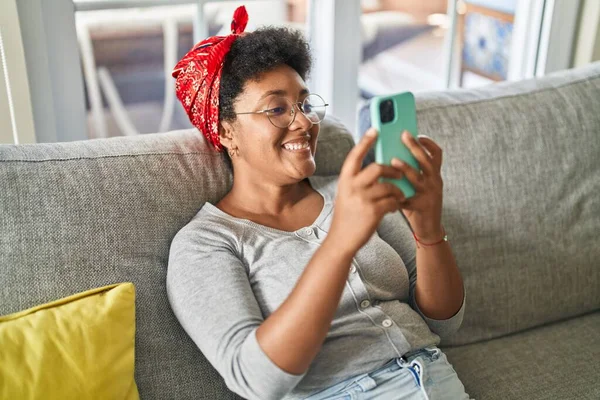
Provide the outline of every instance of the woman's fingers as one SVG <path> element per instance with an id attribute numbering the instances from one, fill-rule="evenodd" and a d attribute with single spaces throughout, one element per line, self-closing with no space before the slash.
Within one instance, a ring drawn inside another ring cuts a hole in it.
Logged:
<path id="1" fill-rule="evenodd" d="M 394 167 L 402 171 L 403 174 L 413 186 L 416 192 L 423 191 L 425 182 L 425 177 L 420 172 L 413 168 L 408 164 L 394 157 L 391 162 Z"/>
<path id="2" fill-rule="evenodd" d="M 434 168 L 432 164 L 432 158 L 410 133 L 404 131 L 401 135 L 401 140 L 407 147 L 417 160 L 421 168 L 425 174 L 430 174 L 434 172 Z"/>
<path id="3" fill-rule="evenodd" d="M 376 201 L 385 198 L 390 197 L 396 199 L 396 202 L 400 202 L 406 200 L 401 190 L 393 184 L 388 182 L 383 182 L 381 183 L 377 183 L 370 188 L 367 193 L 368 198 Z"/>
<path id="4" fill-rule="evenodd" d="M 347 156 L 342 167 L 340 174 L 340 179 L 348 179 L 348 177 L 356 175 L 361 169 L 363 160 L 372 146 L 376 141 L 378 133 L 375 128 L 370 128 L 365 134 L 358 144 L 353 147 Z"/>
<path id="5" fill-rule="evenodd" d="M 440 146 L 434 141 L 430 138 L 426 136 L 419 136 L 418 140 L 421 145 L 425 148 L 430 155 L 432 160 L 432 163 L 436 171 L 441 171 L 442 159 L 442 150 Z"/>
<path id="6" fill-rule="evenodd" d="M 375 163 L 371 163 L 361 171 L 356 177 L 356 185 L 361 187 L 365 187 L 370 186 L 378 181 L 380 177 L 395 179 L 399 179 L 403 177 L 403 172 L 397 168 L 391 166 Z"/>
<path id="7" fill-rule="evenodd" d="M 393 212 L 398 211 L 400 208 L 398 201 L 395 198 L 391 197 L 386 197 L 376 201 L 376 206 L 379 211 L 383 215 Z"/>

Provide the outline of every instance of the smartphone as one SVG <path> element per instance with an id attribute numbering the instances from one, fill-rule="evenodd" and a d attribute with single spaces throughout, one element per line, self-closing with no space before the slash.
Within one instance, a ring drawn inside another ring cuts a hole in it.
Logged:
<path id="1" fill-rule="evenodd" d="M 399 93 L 399 94 L 375 97 L 371 100 L 370 107 L 371 124 L 379 132 L 375 147 L 375 162 L 380 164 L 391 165 L 392 158 L 396 157 L 420 172 L 420 167 L 417 160 L 401 140 L 402 131 L 407 131 L 416 138 L 417 134 L 417 122 L 414 95 L 410 92 Z M 400 179 L 381 178 L 380 181 L 390 182 L 396 185 L 403 193 L 406 199 L 414 196 L 415 190 L 408 178 L 404 177 Z"/>

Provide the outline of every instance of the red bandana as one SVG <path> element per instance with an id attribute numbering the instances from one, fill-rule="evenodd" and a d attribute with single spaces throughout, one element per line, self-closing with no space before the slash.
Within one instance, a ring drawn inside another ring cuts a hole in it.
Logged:
<path id="1" fill-rule="evenodd" d="M 237 37 L 244 32 L 248 21 L 248 15 L 244 6 L 240 6 L 235 10 L 231 26 L 232 34 L 225 36 L 216 36 L 207 38 L 196 45 L 177 63 L 171 75 L 176 78 L 175 89 L 178 97 L 192 123 L 218 151 L 222 151 L 223 147 L 220 142 L 218 130 L 219 122 L 219 92 L 222 69 L 225 57 Z"/>

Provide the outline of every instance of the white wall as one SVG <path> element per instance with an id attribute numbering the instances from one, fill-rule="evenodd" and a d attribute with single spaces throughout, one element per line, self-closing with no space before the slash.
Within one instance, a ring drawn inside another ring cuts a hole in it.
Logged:
<path id="1" fill-rule="evenodd" d="M 17 10 L 16 0 L 1 0 L 0 5 L 0 32 L 2 36 L 3 52 L 5 59 L 3 64 L 0 56 L 0 143 L 7 144 L 32 143 L 36 141 L 27 74 L 19 20 Z M 9 104 L 9 98 L 12 98 L 12 116 Z"/>
<path id="2" fill-rule="evenodd" d="M 592 61 L 600 61 L 600 27 L 597 31 L 595 44 L 594 51 L 592 57 Z M 599 26 L 600 24 L 600 11 L 599 13 L 599 20 L 597 26 Z"/>
<path id="3" fill-rule="evenodd" d="M 3 64 L 0 59 L 0 144 L 13 144 L 14 142 L 12 123 L 11 118 L 11 114 L 9 106 L 7 89 L 5 81 L 5 72 Z M 3 33 L 0 27 L 0 35 Z"/>
<path id="4" fill-rule="evenodd" d="M 72 0 L 8 0 L 16 3 L 24 48 L 33 114 L 38 142 L 61 142 L 87 139 L 85 104 L 82 73 L 75 24 L 75 8 Z"/>
<path id="5" fill-rule="evenodd" d="M 584 0 L 581 10 L 579 24 L 579 30 L 577 34 L 576 45 L 573 66 L 577 67 L 585 65 L 591 62 L 600 60 L 600 0 Z"/>
<path id="6" fill-rule="evenodd" d="M 310 6 L 308 19 L 310 43 L 314 59 L 309 85 L 312 92 L 320 94 L 330 106 L 326 112 L 338 117 L 355 136 L 357 131 L 358 69 L 361 56 L 360 16 L 361 10 L 359 0 L 313 0 Z"/>

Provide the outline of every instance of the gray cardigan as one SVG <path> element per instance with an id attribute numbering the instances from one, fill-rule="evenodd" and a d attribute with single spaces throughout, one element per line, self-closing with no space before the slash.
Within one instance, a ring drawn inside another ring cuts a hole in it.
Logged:
<path id="1" fill-rule="evenodd" d="M 446 320 L 435 320 L 425 317 L 417 307 L 414 296 L 414 287 L 416 280 L 415 244 L 409 227 L 400 213 L 387 214 L 371 239 L 355 255 L 337 311 L 323 346 L 306 373 L 299 375 L 289 374 L 272 362 L 259 346 L 255 334 L 257 327 L 286 299 L 314 253 L 326 237 L 332 220 L 337 177 L 313 177 L 308 181 L 325 199 L 324 208 L 313 224 L 293 232 L 282 231 L 230 216 L 207 202 L 193 219 L 177 233 L 171 244 L 167 277 L 167 291 L 172 308 L 183 327 L 206 357 L 222 376 L 231 390 L 248 399 L 295 399 L 305 397 L 352 376 L 370 371 L 410 351 L 438 344 L 441 337 L 454 333 L 461 325 L 465 304 L 455 316 Z"/>

